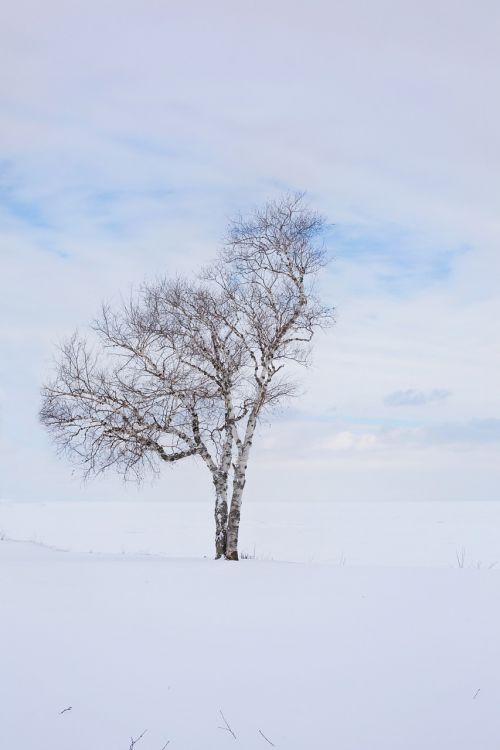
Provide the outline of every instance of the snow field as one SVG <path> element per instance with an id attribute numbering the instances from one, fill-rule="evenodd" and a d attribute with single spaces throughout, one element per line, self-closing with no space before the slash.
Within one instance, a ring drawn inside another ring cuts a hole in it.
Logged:
<path id="1" fill-rule="evenodd" d="M 193 546 L 202 529 L 182 515 L 174 528 L 157 524 L 166 506 L 157 511 L 131 508 L 123 521 L 123 506 L 78 506 L 62 505 L 13 509 L 2 504 L 0 525 L 6 533 L 37 530 L 38 541 L 66 545 L 65 553 L 28 542 L 0 541 L 0 724 L 3 750 L 129 750 L 130 738 L 148 730 L 134 750 L 160 750 L 170 739 L 169 750 L 256 749 L 270 747 L 262 732 L 277 748 L 363 750 L 498 750 L 500 739 L 498 708 L 500 701 L 500 572 L 494 568 L 460 565 L 443 554 L 430 566 L 427 557 L 438 537 L 423 551 L 420 565 L 410 563 L 379 522 L 371 551 L 384 550 L 385 558 L 350 565 L 349 556 L 356 558 L 354 527 L 345 563 L 335 562 L 336 549 L 332 549 L 332 563 L 244 560 L 237 564 L 202 558 L 202 547 L 196 560 L 162 556 L 182 543 L 182 523 Z M 472 554 L 487 560 L 496 549 L 486 533 L 484 550 L 472 548 L 478 529 L 463 541 Z M 462 521 L 449 510 L 456 525 L 440 531 L 456 545 Z M 149 544 L 148 554 L 110 549 L 130 538 L 130 547 Z M 301 535 L 284 530 L 275 543 L 278 552 Z M 221 710 L 237 737 L 222 729 Z M 124 533 L 135 528 L 144 531 L 142 541 Z M 261 533 L 255 540 L 264 547 L 263 519 Z M 358 526 L 362 538 L 367 528 L 360 519 Z M 387 564 L 389 551 L 400 563 Z M 311 553 L 304 540 L 300 555 Z M 90 543 L 97 549 L 80 551 Z"/>

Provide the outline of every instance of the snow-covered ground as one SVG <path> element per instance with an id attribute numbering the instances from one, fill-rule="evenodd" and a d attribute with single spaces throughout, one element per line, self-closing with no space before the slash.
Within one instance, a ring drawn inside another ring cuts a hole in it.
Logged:
<path id="1" fill-rule="evenodd" d="M 0 526 L 5 538 L 0 543 L 0 748 L 7 750 L 129 750 L 130 738 L 148 730 L 134 750 L 160 750 L 170 739 L 169 750 L 257 749 L 271 746 L 296 750 L 497 750 L 500 745 L 500 564 L 500 504 L 301 505 L 246 505 L 242 547 L 256 552 L 258 559 L 231 563 L 202 558 L 211 554 L 211 509 L 199 504 L 0 504 Z M 220 710 L 237 737 L 224 730 Z"/>
<path id="2" fill-rule="evenodd" d="M 464 558 L 464 567 L 500 567 L 500 502 L 347 503 L 249 503 L 242 507 L 241 549 L 260 559 L 301 562 L 327 562 L 350 566 L 360 565 L 452 567 L 457 565 L 457 555 Z M 38 542 L 61 549 L 81 552 L 144 553 L 180 557 L 211 557 L 213 553 L 213 520 L 211 503 L 145 503 L 137 502 L 115 503 L 18 503 L 0 502 L 0 536 L 13 539 Z"/>

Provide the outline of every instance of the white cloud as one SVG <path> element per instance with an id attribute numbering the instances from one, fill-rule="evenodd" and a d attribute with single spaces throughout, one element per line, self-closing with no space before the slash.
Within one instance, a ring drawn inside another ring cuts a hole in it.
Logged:
<path id="1" fill-rule="evenodd" d="M 331 451 L 362 450 L 370 449 L 376 444 L 377 438 L 375 434 L 365 433 L 358 435 L 349 431 L 341 431 L 327 438 L 324 443 L 324 448 Z"/>

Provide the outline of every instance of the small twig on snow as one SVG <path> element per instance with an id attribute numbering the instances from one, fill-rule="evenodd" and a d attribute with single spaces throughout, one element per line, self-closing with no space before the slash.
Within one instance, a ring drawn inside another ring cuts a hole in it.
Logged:
<path id="1" fill-rule="evenodd" d="M 462 549 L 456 551 L 456 556 L 458 567 L 462 569 L 465 567 L 466 553 L 465 547 L 460 548 Z"/>
<path id="2" fill-rule="evenodd" d="M 231 727 L 227 721 L 221 709 L 220 711 L 219 711 L 223 721 L 224 721 L 225 726 L 219 726 L 218 728 L 225 731 L 229 732 L 233 737 L 236 741 L 237 738 L 236 735 Z"/>
<path id="3" fill-rule="evenodd" d="M 64 714 L 64 713 L 72 710 L 72 706 L 70 706 L 66 708 L 61 711 L 60 710 L 60 714 Z"/>
<path id="4" fill-rule="evenodd" d="M 165 750 L 170 743 L 170 738 L 161 749 L 161 750 Z"/>
<path id="5" fill-rule="evenodd" d="M 478 695 L 480 691 L 480 687 L 475 693 L 473 697 L 473 700 L 476 699 L 476 698 Z"/>
<path id="6" fill-rule="evenodd" d="M 259 733 L 271 746 L 275 747 L 274 743 L 262 732 L 262 730 L 258 729 Z"/>
<path id="7" fill-rule="evenodd" d="M 129 750 L 133 750 L 133 749 L 137 743 L 141 740 L 146 733 L 147 731 L 147 729 L 143 731 L 135 740 L 131 737 L 131 741 L 130 743 Z"/>

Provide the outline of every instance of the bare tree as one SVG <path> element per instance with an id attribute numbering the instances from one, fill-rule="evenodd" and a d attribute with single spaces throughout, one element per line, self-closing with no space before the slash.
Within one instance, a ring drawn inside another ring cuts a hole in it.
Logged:
<path id="1" fill-rule="evenodd" d="M 242 499 L 249 456 L 257 424 L 265 412 L 294 394 L 294 384 L 284 371 L 287 363 L 307 364 L 314 331 L 332 321 L 331 311 L 318 303 L 311 285 L 326 259 L 318 240 L 324 221 L 305 206 L 302 195 L 287 196 L 256 211 L 249 219 L 238 218 L 229 228 L 226 243 L 217 261 L 194 282 L 162 280 L 144 285 L 137 296 L 116 313 L 105 307 L 92 327 L 98 343 L 97 349 L 76 334 L 61 347 L 56 378 L 43 389 L 42 423 L 53 433 L 57 444 L 81 463 L 87 475 L 113 468 L 126 476 L 142 477 L 146 470 L 158 471 L 159 466 L 193 456 L 204 462 L 210 472 L 215 491 L 216 557 L 238 560 L 238 537 Z"/>

